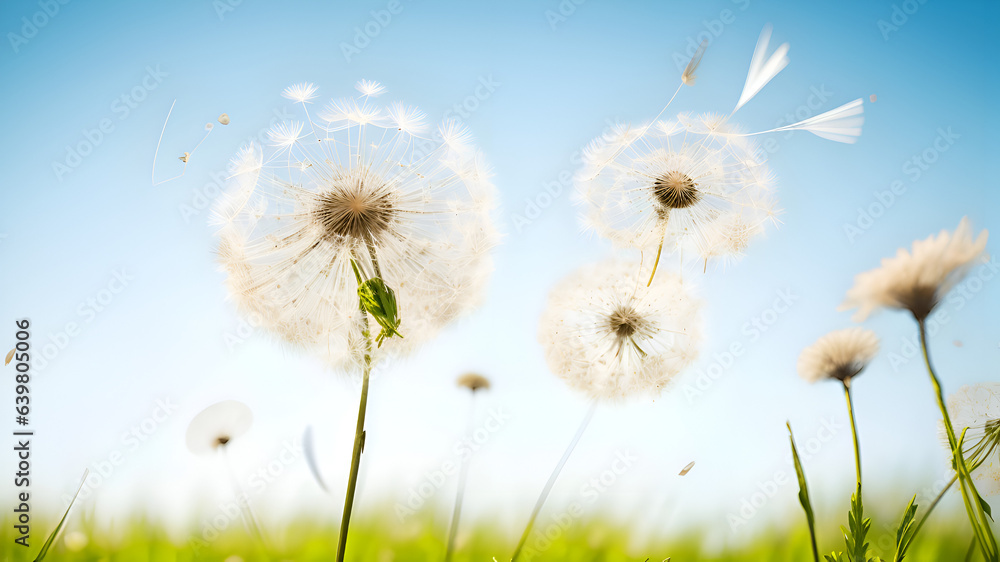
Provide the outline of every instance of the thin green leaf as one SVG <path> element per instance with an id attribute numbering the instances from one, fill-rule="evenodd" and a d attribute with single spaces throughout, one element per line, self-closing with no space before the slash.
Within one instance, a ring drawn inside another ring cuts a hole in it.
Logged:
<path id="1" fill-rule="evenodd" d="M 814 514 L 809 496 L 807 484 L 804 473 L 795 443 L 790 423 L 786 422 L 786 426 L 789 432 L 789 439 L 793 456 L 795 470 L 796 470 L 799 487 L 798 498 L 805 512 L 812 545 L 814 560 L 818 562 L 818 553 L 816 549 L 815 520 Z"/>
<path id="2" fill-rule="evenodd" d="M 41 562 L 45 557 L 53 542 L 57 539 L 78 496 L 89 474 L 89 469 L 85 469 L 84 473 L 77 491 L 71 500 L 63 516 L 42 547 L 33 562 Z"/>
<path id="3" fill-rule="evenodd" d="M 994 521 L 993 516 L 992 518 L 991 508 L 989 504 L 977 491 L 977 495 L 980 505 L 985 513 L 990 519 L 992 521 Z"/>
<path id="4" fill-rule="evenodd" d="M 915 494 L 906 507 L 901 521 L 897 530 L 896 539 L 896 548 L 893 559 L 894 562 L 902 562 L 916 531 L 916 525 L 915 516 L 918 506 L 914 503 L 916 496 Z"/>

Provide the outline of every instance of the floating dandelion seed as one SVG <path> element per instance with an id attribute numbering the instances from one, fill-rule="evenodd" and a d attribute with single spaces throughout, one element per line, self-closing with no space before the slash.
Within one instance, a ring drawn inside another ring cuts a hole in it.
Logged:
<path id="1" fill-rule="evenodd" d="M 921 323 L 951 289 L 964 278 L 974 265 L 981 263 L 988 257 L 985 251 L 989 231 L 984 230 L 973 240 L 971 223 L 964 217 L 954 232 L 942 231 L 937 235 L 913 243 L 911 251 L 900 248 L 895 257 L 883 259 L 879 268 L 857 275 L 853 286 L 848 292 L 840 310 L 859 308 L 854 317 L 855 321 L 862 321 L 878 308 L 884 307 L 908 310 Z"/>
<path id="2" fill-rule="evenodd" d="M 879 349 L 879 338 L 870 330 L 855 327 L 831 332 L 820 338 L 813 344 L 803 350 L 798 361 L 798 370 L 803 379 L 813 383 L 827 379 L 834 379 L 849 385 L 852 378 L 860 374 L 863 370 L 877 354 Z"/>
<path id="3" fill-rule="evenodd" d="M 788 43 L 782 44 L 769 56 L 765 59 L 773 27 L 766 25 L 759 36 L 752 58 L 743 90 L 735 108 L 734 113 L 752 98 L 790 62 L 787 56 L 789 48 Z"/>
<path id="4" fill-rule="evenodd" d="M 230 118 L 227 113 L 222 113 L 218 118 L 218 122 L 223 125 L 227 125 L 230 124 Z"/>
<path id="5" fill-rule="evenodd" d="M 981 494 L 988 497 L 1000 494 L 1000 435 L 1000 383 L 980 383 L 961 387 L 948 397 L 947 406 L 958 432 L 967 427 L 964 443 L 966 461 Z M 948 446 L 947 438 L 943 443 Z"/>
<path id="6" fill-rule="evenodd" d="M 324 492 L 329 492 L 328 488 L 320 472 L 316 456 L 312 426 L 307 426 L 303 435 L 303 449 L 310 471 L 317 483 Z"/>

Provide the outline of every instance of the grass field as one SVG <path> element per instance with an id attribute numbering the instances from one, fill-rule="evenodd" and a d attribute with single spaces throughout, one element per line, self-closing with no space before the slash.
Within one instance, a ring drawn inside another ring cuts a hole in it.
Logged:
<path id="1" fill-rule="evenodd" d="M 311 521 L 289 522 L 285 527 L 264 529 L 269 546 L 265 554 L 237 520 L 225 531 L 200 545 L 195 539 L 201 532 L 169 533 L 161 526 L 139 517 L 129 522 L 95 530 L 80 516 L 73 519 L 45 560 L 104 562 L 176 562 L 201 560 L 225 562 L 278 561 L 326 561 L 335 559 L 337 524 L 322 525 Z M 639 545 L 628 525 L 600 520 L 588 520 L 571 526 L 542 551 L 525 550 L 520 560 L 638 561 L 659 562 L 669 557 L 673 561 L 726 561 L 807 562 L 812 559 L 808 535 L 802 521 L 789 521 L 789 527 L 761 533 L 749 544 L 721 547 L 712 544 L 707 531 L 664 532 L 664 538 Z M 400 528 L 389 511 L 384 519 L 363 515 L 352 525 L 347 560 L 378 562 L 443 560 L 445 527 L 417 521 Z M 909 562 L 947 562 L 964 560 L 972 536 L 962 514 L 941 512 L 931 518 L 905 560 Z M 485 522 L 475 522 L 461 534 L 454 561 L 508 561 L 517 537 L 509 537 L 506 525 L 502 534 Z M 0 552 L 4 561 L 32 561 L 45 538 L 51 523 L 34 523 L 30 549 L 14 545 L 13 522 L 8 518 L 4 524 Z M 819 537 L 820 553 L 843 548 L 843 541 L 828 524 Z M 878 547 L 878 540 L 887 540 L 873 524 L 872 538 L 878 555 L 892 556 Z"/>

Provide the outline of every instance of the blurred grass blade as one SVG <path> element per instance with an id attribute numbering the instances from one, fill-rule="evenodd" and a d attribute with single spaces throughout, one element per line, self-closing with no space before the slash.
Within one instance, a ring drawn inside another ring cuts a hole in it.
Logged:
<path id="1" fill-rule="evenodd" d="M 816 540 L 815 531 L 815 519 L 813 510 L 809 496 L 807 484 L 804 473 L 795 443 L 790 423 L 786 422 L 786 426 L 789 432 L 789 438 L 796 472 L 799 486 L 798 498 L 806 514 L 814 561 L 819 562 L 819 557 Z"/>
<path id="2" fill-rule="evenodd" d="M 43 560 L 51 546 L 58 537 L 79 494 L 89 474 L 89 469 L 85 469 L 78 489 L 71 500 L 63 516 L 40 550 L 33 562 L 39 562 Z"/>
<path id="3" fill-rule="evenodd" d="M 918 506 L 914 503 L 916 496 L 915 494 L 907 506 L 904 511 L 903 517 L 897 530 L 896 539 L 896 550 L 893 558 L 893 562 L 902 562 L 905 556 L 907 550 L 915 535 L 917 528 L 915 525 L 915 516 Z"/>

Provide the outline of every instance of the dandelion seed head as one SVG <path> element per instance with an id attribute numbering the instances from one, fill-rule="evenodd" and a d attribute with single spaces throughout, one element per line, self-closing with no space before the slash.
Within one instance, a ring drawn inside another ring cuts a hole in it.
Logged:
<path id="1" fill-rule="evenodd" d="M 971 222 L 964 217 L 954 232 L 943 230 L 936 236 L 914 242 L 910 251 L 900 248 L 895 257 L 883 259 L 880 267 L 857 275 L 853 286 L 848 292 L 841 309 L 859 309 L 853 318 L 857 321 L 862 321 L 879 308 L 896 308 L 910 311 L 918 321 L 924 320 L 951 289 L 964 278 L 973 267 L 988 258 L 985 248 L 989 233 L 985 229 L 973 238 Z"/>
<path id="2" fill-rule="evenodd" d="M 441 126 L 452 134 L 443 141 L 414 136 L 424 113 L 399 103 L 383 108 L 363 93 L 359 98 L 334 100 L 320 114 L 320 121 L 287 122 L 275 128 L 272 146 L 249 145 L 238 152 L 230 168 L 230 179 L 225 193 L 216 200 L 212 222 L 219 227 L 218 261 L 227 275 L 226 285 L 231 298 L 248 320 L 281 343 L 319 355 L 334 369 L 359 373 L 368 346 L 363 332 L 367 315 L 359 310 L 358 285 L 351 263 L 355 262 L 366 277 L 380 276 L 395 293 L 402 337 L 387 338 L 372 354 L 375 362 L 412 351 L 447 324 L 480 304 L 492 269 L 491 251 L 498 239 L 493 220 L 495 197 L 489 168 L 465 129 L 454 123 Z"/>
<path id="3" fill-rule="evenodd" d="M 700 340 L 700 303 L 689 294 L 687 287 L 677 275 L 666 271 L 659 272 L 650 287 L 645 286 L 650 271 L 641 269 L 639 263 L 628 261 L 609 261 L 585 267 L 572 274 L 554 288 L 539 326 L 538 338 L 544 349 L 550 370 L 572 387 L 598 399 L 614 400 L 643 395 L 658 396 L 671 380 L 697 357 Z"/>
<path id="4" fill-rule="evenodd" d="M 186 442 L 190 451 L 196 454 L 207 454 L 227 444 L 246 433 L 251 427 L 253 419 L 252 413 L 246 405 L 240 402 L 232 400 L 227 400 L 212 405 L 202 411 L 191 420 L 186 433 Z"/>
<path id="5" fill-rule="evenodd" d="M 752 238 L 764 233 L 763 223 L 774 213 L 773 178 L 756 146 L 745 138 L 735 135 L 736 128 L 721 116 L 691 116 L 682 114 L 674 121 L 661 121 L 639 129 L 635 135 L 625 129 L 592 142 L 583 155 L 583 164 L 575 179 L 577 198 L 583 205 L 582 221 L 586 227 L 609 239 L 618 247 L 656 253 L 661 248 L 668 253 L 693 245 L 700 259 L 740 256 Z M 740 225 L 733 219 L 740 216 Z"/>
<path id="6" fill-rule="evenodd" d="M 482 389 L 488 390 L 491 385 L 489 379 L 484 376 L 477 373 L 470 372 L 462 375 L 456 381 L 458 386 L 466 388 L 473 392 Z"/>
<path id="7" fill-rule="evenodd" d="M 852 378 L 860 374 L 869 363 L 877 354 L 879 347 L 878 337 L 870 330 L 856 327 L 831 332 L 818 339 L 815 343 L 804 349 L 798 358 L 798 372 L 803 379 L 813 383 L 827 379 L 835 379 L 848 384 Z"/>

